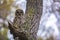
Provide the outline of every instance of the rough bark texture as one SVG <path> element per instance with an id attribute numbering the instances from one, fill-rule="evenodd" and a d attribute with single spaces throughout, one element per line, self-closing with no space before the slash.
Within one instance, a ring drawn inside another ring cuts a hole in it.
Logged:
<path id="1" fill-rule="evenodd" d="M 37 40 L 36 36 L 37 38 L 37 32 L 39 27 L 39 23 L 41 18 L 42 12 L 42 6 L 43 0 L 27 0 L 27 4 L 26 15 L 25 13 L 24 15 L 22 10 L 17 10 L 15 14 L 16 17 L 15 17 L 13 25 L 10 21 L 9 24 L 9 28 L 14 37 L 15 40 Z"/>
<path id="2" fill-rule="evenodd" d="M 43 0 L 27 0 L 27 12 L 26 13 L 32 18 L 30 19 L 31 23 L 30 21 L 31 26 L 29 27 L 31 27 L 29 31 L 31 32 L 33 37 L 34 37 L 34 40 L 36 40 L 36 35 L 37 37 L 36 33 L 37 35 L 37 31 L 39 27 L 39 23 L 42 13 L 42 6 Z M 32 15 L 31 16 L 31 14 L 32 14 Z"/>

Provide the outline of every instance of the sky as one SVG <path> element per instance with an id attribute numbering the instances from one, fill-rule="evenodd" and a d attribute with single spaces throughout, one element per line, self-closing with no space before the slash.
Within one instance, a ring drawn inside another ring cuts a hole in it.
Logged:
<path id="1" fill-rule="evenodd" d="M 57 19 L 56 15 L 52 12 L 52 7 L 51 6 L 53 2 L 53 0 L 43 0 L 43 12 L 40 23 L 39 28 L 37 35 L 38 36 L 44 38 L 46 38 L 50 36 L 51 35 L 56 36 L 54 37 L 59 36 L 59 30 L 57 24 L 56 24 L 58 20 Z M 53 7 L 54 7 L 54 6 L 53 5 Z M 59 15 L 58 14 L 58 16 L 59 16 Z"/>

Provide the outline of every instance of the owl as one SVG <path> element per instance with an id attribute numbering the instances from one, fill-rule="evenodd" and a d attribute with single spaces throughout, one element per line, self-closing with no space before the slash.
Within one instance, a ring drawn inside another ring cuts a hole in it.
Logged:
<path id="1" fill-rule="evenodd" d="M 22 31 L 23 26 L 22 28 L 21 26 L 22 22 L 23 11 L 19 9 L 17 9 L 15 13 L 15 16 L 13 24 L 11 21 L 8 21 L 10 32 L 14 35 L 14 39 L 18 39 L 21 40 L 19 39 L 24 40 L 28 40 L 26 37 L 25 32 Z M 24 35 L 25 35 L 25 36 L 24 37 Z"/>
<path id="2" fill-rule="evenodd" d="M 15 13 L 15 16 L 13 24 L 14 25 L 17 27 L 17 26 L 21 26 L 23 23 L 22 24 L 23 18 L 23 10 L 19 9 L 17 9 Z"/>

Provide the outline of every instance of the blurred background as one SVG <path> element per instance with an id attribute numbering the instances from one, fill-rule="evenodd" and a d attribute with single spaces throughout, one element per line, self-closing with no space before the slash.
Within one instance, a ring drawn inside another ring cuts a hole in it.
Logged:
<path id="1" fill-rule="evenodd" d="M 37 38 L 40 40 L 44 39 L 42 40 L 49 40 L 46 38 L 50 38 L 51 36 L 55 39 L 53 40 L 58 40 L 60 37 L 60 10 L 59 12 L 60 8 L 60 4 L 59 6 L 60 2 L 54 2 L 54 0 L 43 0 L 43 10 L 41 19 L 38 32 L 37 33 Z M 9 20 L 13 22 L 13 20 L 15 16 L 15 10 L 18 9 L 22 9 L 24 12 L 25 14 L 26 9 L 26 5 L 27 1 L 25 0 L 0 0 L 0 40 L 14 40 L 13 37 L 13 36 L 14 35 L 10 34 L 10 30 L 8 28 L 8 24 L 7 20 Z"/>
<path id="2" fill-rule="evenodd" d="M 60 4 L 59 0 L 43 0 L 43 12 L 40 23 L 39 28 L 37 35 L 39 38 L 43 38 L 43 40 L 60 40 L 60 5 L 58 4 Z M 53 39 L 49 37 L 51 37 L 52 35 Z M 48 39 L 49 38 L 51 39 Z"/>

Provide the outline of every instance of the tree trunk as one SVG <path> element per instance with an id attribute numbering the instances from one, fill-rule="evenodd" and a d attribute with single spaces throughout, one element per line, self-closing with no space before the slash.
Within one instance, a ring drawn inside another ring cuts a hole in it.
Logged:
<path id="1" fill-rule="evenodd" d="M 41 18 L 43 6 L 43 0 L 27 0 L 27 7 L 26 14 L 30 15 L 27 17 L 31 16 L 29 17 L 32 19 L 28 20 L 32 22 L 28 22 L 32 25 L 29 27 L 31 27 L 29 31 L 31 32 L 34 39 L 35 40 L 36 40 L 37 32 L 39 27 L 39 23 Z"/>
<path id="2" fill-rule="evenodd" d="M 12 25 L 11 22 L 7 22 L 9 23 L 9 28 L 15 39 L 16 40 L 37 40 L 37 33 L 39 26 L 40 21 L 42 13 L 43 6 L 42 3 L 43 5 L 43 0 L 27 0 L 27 4 L 26 8 L 27 6 L 26 13 L 25 14 L 21 14 L 24 12 L 22 12 L 19 10 L 20 11 L 17 10 L 15 14 L 16 18 L 15 16 L 14 23 Z M 25 18 L 24 19 L 24 17 L 25 17 Z M 22 21 L 22 19 L 23 19 L 23 20 Z"/>

